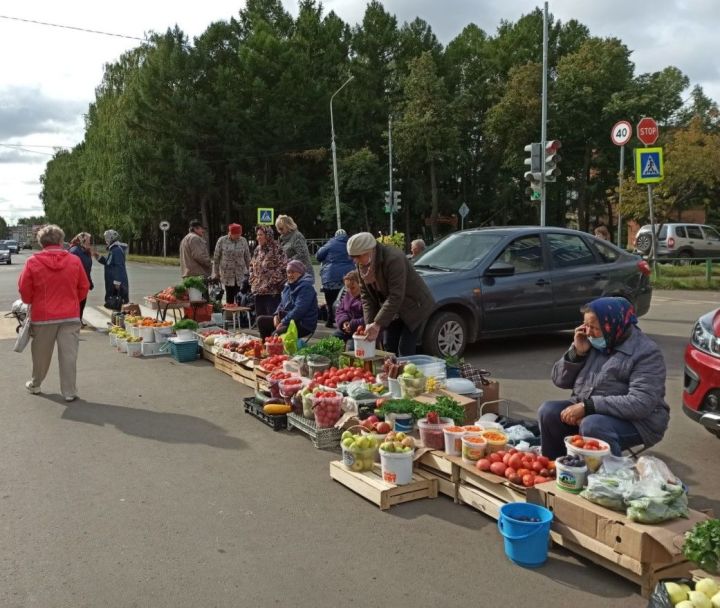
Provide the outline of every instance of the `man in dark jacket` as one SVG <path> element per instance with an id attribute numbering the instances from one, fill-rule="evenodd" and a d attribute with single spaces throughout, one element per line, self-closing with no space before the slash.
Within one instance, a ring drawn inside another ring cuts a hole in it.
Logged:
<path id="1" fill-rule="evenodd" d="M 349 255 L 357 265 L 360 278 L 361 292 L 367 336 L 371 340 L 377 338 L 381 331 L 385 331 L 384 345 L 386 349 L 401 356 L 415 355 L 420 328 L 432 311 L 434 304 L 434 299 L 426 284 L 400 249 L 396 247 L 378 243 L 372 234 L 366 232 L 354 235 L 348 240 L 347 249 Z"/>

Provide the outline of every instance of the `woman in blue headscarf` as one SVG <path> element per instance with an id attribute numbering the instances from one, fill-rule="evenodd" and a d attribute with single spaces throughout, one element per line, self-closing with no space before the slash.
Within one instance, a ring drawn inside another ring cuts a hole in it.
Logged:
<path id="1" fill-rule="evenodd" d="M 609 443 L 613 455 L 619 455 L 626 448 L 642 444 L 648 447 L 661 441 L 669 422 L 669 408 L 664 399 L 665 393 L 666 367 L 663 356 L 658 346 L 639 329 L 632 304 L 623 297 L 603 297 L 595 300 L 583 307 L 584 321 L 575 331 L 573 345 L 553 367 L 552 380 L 559 388 L 573 389 L 570 400 L 548 401 L 542 404 L 538 412 L 541 434 L 543 455 L 553 459 L 566 454 L 564 437 L 576 434 L 599 439 Z"/>

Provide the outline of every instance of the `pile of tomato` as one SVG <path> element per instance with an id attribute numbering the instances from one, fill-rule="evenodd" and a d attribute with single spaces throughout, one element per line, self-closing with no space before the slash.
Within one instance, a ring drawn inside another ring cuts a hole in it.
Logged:
<path id="1" fill-rule="evenodd" d="M 375 380 L 375 376 L 370 372 L 360 368 L 348 367 L 339 369 L 334 366 L 323 372 L 314 373 L 313 380 L 326 387 L 335 388 L 340 384 L 355 381 L 365 381 L 372 384 Z"/>
<path id="2" fill-rule="evenodd" d="M 486 458 L 478 460 L 476 466 L 479 470 L 493 473 L 501 477 L 505 477 L 511 483 L 528 487 L 549 481 L 555 477 L 555 462 L 550 460 L 546 457 L 529 452 L 522 452 L 513 448 L 507 451 L 500 451 L 489 454 Z"/>
<path id="3" fill-rule="evenodd" d="M 342 402 L 342 394 L 334 391 L 324 391 L 316 387 L 312 394 L 313 407 L 316 424 L 320 428 L 330 428 L 339 420 L 342 414 L 341 406 Z"/>
<path id="4" fill-rule="evenodd" d="M 580 435 L 574 435 L 574 436 L 567 438 L 569 444 L 576 448 L 593 451 L 598 451 L 603 450 L 608 448 L 599 441 L 599 440 L 591 438 L 585 438 Z"/>
<path id="5" fill-rule="evenodd" d="M 281 336 L 270 336 L 265 339 L 265 348 L 269 356 L 274 356 L 283 354 L 284 350 L 284 346 Z"/>
<path id="6" fill-rule="evenodd" d="M 269 372 L 275 371 L 281 368 L 284 361 L 288 359 L 288 355 L 276 355 L 264 359 L 261 363 L 261 368 L 266 371 Z"/>

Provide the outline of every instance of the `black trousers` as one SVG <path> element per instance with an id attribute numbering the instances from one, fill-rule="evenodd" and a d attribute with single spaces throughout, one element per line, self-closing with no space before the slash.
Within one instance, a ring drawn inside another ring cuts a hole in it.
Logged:
<path id="1" fill-rule="evenodd" d="M 242 286 L 234 285 L 235 286 L 228 285 L 224 285 L 226 301 L 227 304 L 234 304 L 236 296 L 239 292 Z"/>
<path id="2" fill-rule="evenodd" d="M 325 296 L 326 303 L 328 312 L 328 324 L 335 324 L 335 317 L 334 310 L 333 306 L 335 302 L 340 291 L 340 289 L 322 289 Z"/>
<path id="3" fill-rule="evenodd" d="M 257 294 L 255 297 L 255 310 L 257 317 L 268 315 L 273 316 L 279 305 L 281 298 L 280 294 Z"/>
<path id="4" fill-rule="evenodd" d="M 399 356 L 408 356 L 416 354 L 417 342 L 419 331 L 419 326 L 416 330 L 412 331 L 399 319 L 394 319 L 388 326 L 385 331 L 384 346 L 387 351 L 395 353 Z"/>
<path id="5" fill-rule="evenodd" d="M 274 320 L 273 315 L 257 316 L 257 325 L 260 336 L 263 339 L 272 335 L 275 333 Z M 313 332 L 296 323 L 298 334 L 298 338 L 302 338 L 309 335 Z"/>

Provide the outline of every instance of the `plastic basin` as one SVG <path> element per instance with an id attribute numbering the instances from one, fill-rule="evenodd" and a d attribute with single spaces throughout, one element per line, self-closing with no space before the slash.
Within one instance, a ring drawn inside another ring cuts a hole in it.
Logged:
<path id="1" fill-rule="evenodd" d="M 420 438 L 424 445 L 429 448 L 441 451 L 445 449 L 445 441 L 443 429 L 454 425 L 452 418 L 441 418 L 440 424 L 434 424 L 428 423 L 426 417 L 417 421 L 419 430 Z"/>
<path id="2" fill-rule="evenodd" d="M 600 467 L 605 456 L 610 455 L 610 449 L 609 444 L 596 438 L 602 449 L 598 450 L 590 450 L 577 447 L 572 445 L 571 440 L 572 436 L 570 436 L 565 438 L 565 444 L 567 453 L 570 454 L 579 455 L 584 457 L 589 473 L 595 473 Z M 589 437 L 583 437 L 583 440 L 595 439 L 594 438 Z"/>

